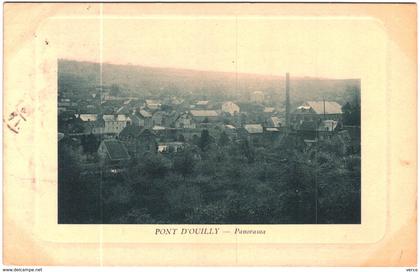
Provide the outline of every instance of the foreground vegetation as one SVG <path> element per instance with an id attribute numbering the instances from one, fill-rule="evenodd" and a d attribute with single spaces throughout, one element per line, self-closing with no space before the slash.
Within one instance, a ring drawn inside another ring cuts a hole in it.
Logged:
<path id="1" fill-rule="evenodd" d="M 193 224 L 205 223 L 228 224 L 301 224 L 360 223 L 360 151 L 353 148 L 343 154 L 340 142 L 335 138 L 321 141 L 309 149 L 298 136 L 285 136 L 280 140 L 257 145 L 250 144 L 247 140 L 231 141 L 223 133 L 220 139 L 213 139 L 207 135 L 203 135 L 197 145 L 192 144 L 182 152 L 163 155 L 151 153 L 146 153 L 141 161 L 131 160 L 127 165 L 127 173 L 115 175 L 104 175 L 105 169 L 83 174 L 79 148 L 59 144 L 59 223 L 111 223 L 162 224 L 166 223 Z"/>

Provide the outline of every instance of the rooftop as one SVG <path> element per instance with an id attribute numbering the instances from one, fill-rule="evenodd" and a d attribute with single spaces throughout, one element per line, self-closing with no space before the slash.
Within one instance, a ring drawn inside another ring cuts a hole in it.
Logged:
<path id="1" fill-rule="evenodd" d="M 218 115 L 218 113 L 214 110 L 190 110 L 191 114 L 195 117 L 217 117 Z"/>
<path id="2" fill-rule="evenodd" d="M 263 133 L 263 129 L 262 125 L 258 124 L 246 124 L 244 127 L 247 132 L 251 134 Z"/>
<path id="3" fill-rule="evenodd" d="M 125 122 L 130 120 L 130 118 L 123 114 L 118 114 L 116 120 L 121 122 Z"/>
<path id="4" fill-rule="evenodd" d="M 153 104 L 155 105 L 160 104 L 162 103 L 158 100 L 152 99 L 147 99 L 145 100 L 146 104 L 150 105 Z"/>
<path id="5" fill-rule="evenodd" d="M 273 116 L 269 119 L 271 119 L 271 121 L 275 127 L 280 127 L 282 122 L 281 123 L 281 119 L 280 118 L 276 116 Z"/>
<path id="6" fill-rule="evenodd" d="M 265 107 L 263 111 L 265 113 L 271 113 L 275 111 L 275 108 L 273 107 Z"/>
<path id="7" fill-rule="evenodd" d="M 130 157 L 124 145 L 119 141 L 112 139 L 108 139 L 110 140 L 104 140 L 103 143 L 105 146 L 110 160 L 126 160 L 130 159 Z"/>
<path id="8" fill-rule="evenodd" d="M 129 114 L 130 112 L 130 108 L 126 105 L 125 105 L 121 107 L 117 110 L 117 114 Z"/>
<path id="9" fill-rule="evenodd" d="M 79 117 L 82 121 L 86 122 L 87 121 L 96 121 L 97 119 L 97 115 L 95 114 L 80 114 Z"/>
<path id="10" fill-rule="evenodd" d="M 153 126 L 152 130 L 158 131 L 159 130 L 165 130 L 165 127 L 161 126 L 154 125 L 156 126 Z"/>
<path id="11" fill-rule="evenodd" d="M 103 120 L 106 121 L 115 121 L 115 116 L 113 115 L 103 115 Z"/>
<path id="12" fill-rule="evenodd" d="M 119 136 L 120 138 L 124 138 L 129 137 L 136 138 L 141 134 L 144 129 L 143 127 L 132 125 L 128 125 L 120 132 Z"/>
<path id="13" fill-rule="evenodd" d="M 142 117 L 148 118 L 152 117 L 152 114 L 144 110 L 140 110 L 139 112 Z"/>
<path id="14" fill-rule="evenodd" d="M 237 129 L 232 125 L 228 125 L 230 124 L 226 125 L 225 124 L 225 128 L 230 129 Z"/>
<path id="15" fill-rule="evenodd" d="M 341 105 L 336 102 L 332 101 L 309 101 L 298 107 L 297 110 L 303 113 L 307 112 L 312 110 L 314 113 L 319 114 L 324 114 L 324 110 L 325 110 L 325 114 L 342 114 Z"/>
<path id="16" fill-rule="evenodd" d="M 195 104 L 198 105 L 208 105 L 209 101 L 205 100 L 207 101 L 201 100 L 203 101 L 199 101 Z"/>

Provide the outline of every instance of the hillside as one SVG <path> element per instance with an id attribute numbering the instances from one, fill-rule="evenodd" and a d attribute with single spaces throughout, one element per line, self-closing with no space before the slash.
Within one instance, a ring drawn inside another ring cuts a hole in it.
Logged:
<path id="1" fill-rule="evenodd" d="M 189 95 L 193 98 L 234 99 L 241 101 L 249 100 L 249 94 L 255 91 L 263 91 L 266 95 L 270 96 L 273 103 L 281 103 L 284 99 L 284 77 L 271 76 L 252 74 L 240 74 L 224 72 L 203 71 L 169 68 L 161 68 L 127 65 L 117 65 L 104 63 L 102 67 L 102 85 L 108 85 L 117 84 L 127 93 L 141 97 L 158 96 L 169 94 L 180 95 Z M 333 79 L 322 79 L 307 77 L 296 78 L 291 75 L 291 100 L 293 104 L 299 103 L 306 100 L 319 100 L 324 98 L 342 103 L 353 100 L 354 95 L 360 93 L 360 79 L 347 79 L 343 80 Z M 58 60 L 58 76 L 59 90 L 65 91 L 70 89 L 77 93 L 92 90 L 94 86 L 100 85 L 101 66 L 97 63 L 66 60 Z"/>

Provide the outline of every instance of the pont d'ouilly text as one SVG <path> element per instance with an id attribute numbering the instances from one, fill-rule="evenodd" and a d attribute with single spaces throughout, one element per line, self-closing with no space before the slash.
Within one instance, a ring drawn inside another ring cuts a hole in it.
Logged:
<path id="1" fill-rule="evenodd" d="M 202 228 L 159 228 L 155 229 L 155 235 L 176 235 L 178 234 L 183 235 L 188 235 L 186 234 L 193 235 L 215 235 L 219 234 L 220 230 L 220 228 L 210 227 L 204 227 Z"/>
<path id="2" fill-rule="evenodd" d="M 217 235 L 222 233 L 226 234 L 245 235 L 262 235 L 266 234 L 266 230 L 256 229 L 247 229 L 235 228 L 234 231 L 222 230 L 217 227 L 200 227 L 196 228 L 155 228 L 155 235 Z"/>

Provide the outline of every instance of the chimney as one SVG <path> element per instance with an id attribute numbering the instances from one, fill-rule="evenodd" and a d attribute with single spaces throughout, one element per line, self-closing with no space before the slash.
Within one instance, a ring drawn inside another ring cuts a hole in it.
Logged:
<path id="1" fill-rule="evenodd" d="M 290 93 L 289 95 L 290 90 L 289 73 L 286 73 L 286 97 L 285 106 L 286 114 L 285 118 L 286 124 L 286 128 L 289 128 L 290 122 Z"/>

